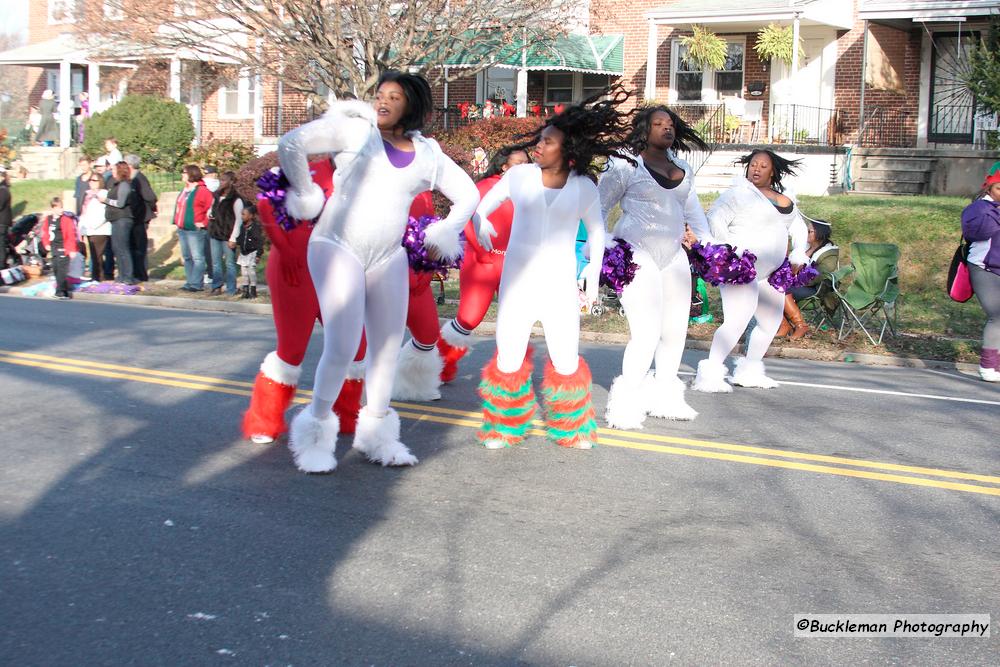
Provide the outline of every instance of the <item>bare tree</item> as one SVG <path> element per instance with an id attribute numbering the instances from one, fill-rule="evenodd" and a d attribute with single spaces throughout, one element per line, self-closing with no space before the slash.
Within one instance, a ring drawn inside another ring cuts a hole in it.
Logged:
<path id="1" fill-rule="evenodd" d="M 418 69 L 434 83 L 445 77 L 442 65 L 459 60 L 472 67 L 461 68 L 460 75 L 471 74 L 520 49 L 525 40 L 529 46 L 567 31 L 586 19 L 591 3 L 583 0 L 412 0 L 408 2 L 324 0 L 169 0 L 138 2 L 131 0 L 91 0 L 75 27 L 93 46 L 109 56 L 144 55 L 153 58 L 180 52 L 189 58 L 228 64 L 255 73 L 280 77 L 288 87 L 309 94 L 322 85 L 337 95 L 369 96 L 381 72 L 390 69 Z"/>

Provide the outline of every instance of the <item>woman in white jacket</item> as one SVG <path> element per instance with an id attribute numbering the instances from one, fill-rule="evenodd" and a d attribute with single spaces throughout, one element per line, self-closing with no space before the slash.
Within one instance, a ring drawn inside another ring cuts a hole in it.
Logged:
<path id="1" fill-rule="evenodd" d="M 686 338 L 691 289 L 691 275 L 687 255 L 681 244 L 687 228 L 703 243 L 709 239 L 708 223 L 694 188 L 692 167 L 677 157 L 677 150 L 708 149 L 700 137 L 666 106 L 651 106 L 643 109 L 635 116 L 630 140 L 636 164 L 614 158 L 598 184 L 604 217 L 618 203 L 623 211 L 611 234 L 630 243 L 638 268 L 632 282 L 624 288 L 620 299 L 629 323 L 630 339 L 624 351 L 621 374 L 613 381 L 607 402 L 606 419 L 609 426 L 628 429 L 641 428 L 647 414 L 667 419 L 690 420 L 698 415 L 684 400 L 685 385 L 677 376 Z M 650 370 L 655 358 L 655 376 Z"/>
<path id="2" fill-rule="evenodd" d="M 487 217 L 508 199 L 513 203 L 514 214 L 499 287 L 496 336 L 497 355 L 485 366 L 479 390 L 483 401 L 483 424 L 477 436 L 485 447 L 495 449 L 522 442 L 537 407 L 531 381 L 532 367 L 528 342 L 534 322 L 542 322 L 549 359 L 542 378 L 548 437 L 559 446 L 589 449 L 596 443 L 597 435 L 591 395 L 591 372 L 579 353 L 579 304 L 577 296 L 575 241 L 581 219 L 587 230 L 591 260 L 586 273 L 588 303 L 596 300 L 604 250 L 605 228 L 598 191 L 590 177 L 596 171 L 595 158 L 625 155 L 628 118 L 616 109 L 629 95 L 616 90 L 610 99 L 588 106 L 594 98 L 548 119 L 526 146 L 533 146 L 533 164 L 512 166 L 483 198 L 476 212 L 477 237 L 485 251 L 492 248 L 491 236 L 497 235 Z"/>
<path id="3" fill-rule="evenodd" d="M 386 465 L 412 465 L 418 461 L 399 440 L 399 417 L 389 406 L 397 359 L 404 333 L 408 294 L 407 258 L 401 244 L 410 205 L 416 195 L 428 189 L 438 189 L 453 202 L 449 216 L 427 227 L 425 241 L 433 256 L 455 258 L 461 251 L 460 234 L 478 204 L 478 190 L 464 171 L 444 155 L 437 143 L 421 136 L 419 131 L 432 105 L 429 84 L 421 77 L 389 70 L 380 77 L 374 106 L 355 101 L 335 102 L 323 117 L 289 132 L 278 143 L 279 161 L 291 185 L 286 204 L 290 217 L 304 221 L 320 216 L 308 245 L 308 263 L 324 322 L 324 348 L 315 375 L 312 401 L 290 424 L 290 446 L 299 469 L 311 473 L 332 471 L 336 465 L 334 453 L 339 424 L 332 408 L 365 330 L 368 343 L 367 404 L 360 413 L 353 445 L 371 460 Z M 328 201 L 310 176 L 307 155 L 331 153 L 336 166 L 333 195 Z"/>
<path id="4" fill-rule="evenodd" d="M 783 263 L 786 255 L 795 273 L 807 263 L 807 229 L 792 199 L 783 194 L 782 178 L 793 173 L 798 162 L 787 160 L 767 149 L 758 149 L 740 159 L 740 163 L 746 165 L 745 175 L 736 175 L 732 186 L 718 198 L 709 210 L 708 219 L 714 242 L 733 245 L 738 252 L 748 250 L 756 255 L 756 281 L 741 285 L 724 284 L 720 286 L 724 321 L 715 334 L 708 359 L 700 361 L 692 389 L 705 392 L 731 392 L 732 388 L 727 382 L 724 362 L 753 317 L 757 323 L 750 336 L 745 357 L 737 360 L 731 379 L 733 384 L 746 387 L 773 388 L 778 384 L 766 375 L 762 359 L 777 331 L 783 314 L 784 295 L 768 283 L 768 276 Z M 792 249 L 788 254 L 789 238 Z"/>
<path id="5" fill-rule="evenodd" d="M 99 282 L 113 278 L 103 274 L 103 255 L 111 235 L 111 224 L 105 217 L 106 204 L 101 199 L 107 196 L 102 176 L 96 172 L 91 171 L 88 180 L 88 188 L 85 192 L 79 220 L 79 233 L 86 241 L 91 263 L 91 280 Z"/>

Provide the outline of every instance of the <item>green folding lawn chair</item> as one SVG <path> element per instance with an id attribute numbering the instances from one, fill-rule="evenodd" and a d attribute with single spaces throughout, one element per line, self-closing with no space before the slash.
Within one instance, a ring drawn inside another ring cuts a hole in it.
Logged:
<path id="1" fill-rule="evenodd" d="M 838 313 L 842 315 L 843 311 L 840 306 L 840 300 L 833 292 L 831 278 L 829 277 L 822 280 L 816 293 L 797 301 L 798 306 L 804 317 L 815 330 L 827 330 L 830 326 L 841 328 L 836 321 Z"/>
<path id="2" fill-rule="evenodd" d="M 880 345 L 887 329 L 892 336 L 896 336 L 896 301 L 899 295 L 898 276 L 899 248 L 896 244 L 874 243 L 851 243 L 851 265 L 840 269 L 831 275 L 831 288 L 839 300 L 843 314 L 837 340 L 842 340 L 856 329 L 862 330 L 873 345 Z M 878 326 L 878 340 L 872 334 Z"/>

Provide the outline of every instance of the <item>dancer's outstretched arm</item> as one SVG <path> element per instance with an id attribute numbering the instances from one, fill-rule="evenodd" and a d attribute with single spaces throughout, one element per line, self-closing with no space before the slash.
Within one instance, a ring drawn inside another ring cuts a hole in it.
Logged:
<path id="1" fill-rule="evenodd" d="M 605 249 L 606 226 L 604 217 L 601 212 L 602 204 L 598 193 L 591 188 L 586 189 L 593 193 L 593 199 L 581 218 L 588 233 L 589 257 L 589 263 L 585 269 L 586 281 L 586 295 L 589 303 L 597 302 L 600 277 Z"/>
<path id="2" fill-rule="evenodd" d="M 487 218 L 500 207 L 503 202 L 510 198 L 509 179 L 506 173 L 483 197 L 475 211 L 473 221 L 476 231 L 477 238 L 482 248 L 488 252 L 492 250 L 492 236 L 496 236 L 496 231 Z"/>
<path id="3" fill-rule="evenodd" d="M 453 203 L 448 216 L 441 220 L 428 226 L 425 233 L 425 243 L 439 252 L 444 258 L 453 259 L 461 253 L 463 247 L 462 234 L 464 228 L 479 203 L 479 192 L 472 180 L 463 170 L 435 146 L 438 153 L 435 188 L 447 197 Z"/>

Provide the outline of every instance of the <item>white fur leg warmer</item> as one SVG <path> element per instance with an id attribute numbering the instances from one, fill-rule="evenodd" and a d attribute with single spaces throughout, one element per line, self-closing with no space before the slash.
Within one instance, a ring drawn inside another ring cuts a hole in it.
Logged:
<path id="1" fill-rule="evenodd" d="M 726 382 L 727 369 L 723 363 L 713 362 L 707 358 L 698 363 L 696 376 L 690 387 L 696 391 L 711 393 L 728 393 L 733 391 L 732 386 Z"/>
<path id="2" fill-rule="evenodd" d="M 335 456 L 336 441 L 339 428 L 339 419 L 336 414 L 331 412 L 328 418 L 320 420 L 312 414 L 311 406 L 306 405 L 291 421 L 289 435 L 289 446 L 298 469 L 308 473 L 322 473 L 331 472 L 336 468 L 337 462 Z"/>
<path id="3" fill-rule="evenodd" d="M 776 388 L 778 384 L 776 381 L 766 375 L 764 364 L 761 360 L 751 361 L 743 357 L 735 359 L 735 365 L 731 381 L 738 386 L 768 389 Z"/>
<path id="4" fill-rule="evenodd" d="M 629 382 L 624 376 L 619 376 L 614 379 L 609 392 L 605 415 L 605 420 L 610 427 L 620 429 L 641 429 L 646 415 L 644 407 L 645 403 L 642 393 L 642 383 Z"/>
<path id="5" fill-rule="evenodd" d="M 443 340 L 451 346 L 464 349 L 469 347 L 471 335 L 462 333 L 453 326 L 453 319 L 443 325 L 440 330 L 440 335 Z"/>
<path id="6" fill-rule="evenodd" d="M 441 372 L 443 367 L 443 361 L 436 347 L 426 351 L 417 349 L 409 340 L 403 346 L 400 352 L 392 394 L 392 399 L 403 400 L 432 401 L 440 399 Z"/>
<path id="7" fill-rule="evenodd" d="M 301 366 L 294 366 L 287 363 L 279 358 L 276 351 L 268 353 L 260 366 L 260 372 L 269 379 L 280 384 L 286 385 L 297 386 L 301 375 Z"/>
<path id="8" fill-rule="evenodd" d="M 665 419 L 687 421 L 695 419 L 698 413 L 686 403 L 684 396 L 686 389 L 685 384 L 675 375 L 663 375 L 650 372 L 646 377 L 643 384 L 642 393 L 646 401 L 646 407 L 648 414 L 654 417 Z"/>
<path id="9" fill-rule="evenodd" d="M 399 416 L 391 407 L 385 416 L 378 418 L 369 414 L 367 406 L 360 411 L 353 447 L 364 453 L 371 462 L 379 463 L 383 466 L 415 465 L 418 461 L 405 445 L 399 442 L 400 428 Z"/>

